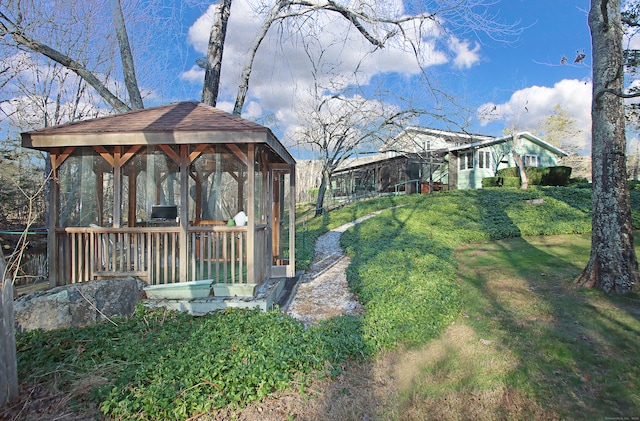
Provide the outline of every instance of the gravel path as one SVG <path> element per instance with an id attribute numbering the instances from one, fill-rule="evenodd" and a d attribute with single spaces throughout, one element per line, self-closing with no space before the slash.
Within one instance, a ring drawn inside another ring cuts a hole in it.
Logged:
<path id="1" fill-rule="evenodd" d="M 382 212 L 378 211 L 336 228 L 319 237 L 316 243 L 314 259 L 310 268 L 302 277 L 294 292 L 294 296 L 287 310 L 288 314 L 307 325 L 336 316 L 348 314 L 358 314 L 362 312 L 362 306 L 355 295 L 349 289 L 346 277 L 346 269 L 350 263 L 349 257 L 345 255 L 340 245 L 340 237 L 342 233 L 351 227 Z"/>

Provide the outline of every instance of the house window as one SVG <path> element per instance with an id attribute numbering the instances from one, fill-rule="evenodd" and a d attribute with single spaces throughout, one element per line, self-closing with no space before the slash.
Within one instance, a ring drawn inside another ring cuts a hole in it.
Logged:
<path id="1" fill-rule="evenodd" d="M 478 167 L 482 169 L 486 169 L 491 170 L 492 168 L 492 152 L 490 151 L 479 151 L 478 154 Z"/>
<path id="2" fill-rule="evenodd" d="M 464 153 L 460 153 L 458 161 L 459 161 L 459 170 L 468 170 L 473 169 L 473 152 L 462 152 Z"/>
<path id="3" fill-rule="evenodd" d="M 537 155 L 527 154 L 526 154 L 522 156 L 522 160 L 525 167 L 538 167 L 539 165 L 539 159 Z"/>

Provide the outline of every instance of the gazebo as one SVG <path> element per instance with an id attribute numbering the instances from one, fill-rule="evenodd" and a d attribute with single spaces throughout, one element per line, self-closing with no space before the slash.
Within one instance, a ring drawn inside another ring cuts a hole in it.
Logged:
<path id="1" fill-rule="evenodd" d="M 295 160 L 268 128 L 195 101 L 173 104 L 42 129 L 22 134 L 23 146 L 47 152 L 50 158 L 51 170 L 49 196 L 48 250 L 50 285 L 54 286 L 112 277 L 137 276 L 152 286 L 210 279 L 213 284 L 227 287 L 228 295 L 234 295 L 234 291 L 250 291 L 271 277 L 294 277 L 295 270 Z"/>

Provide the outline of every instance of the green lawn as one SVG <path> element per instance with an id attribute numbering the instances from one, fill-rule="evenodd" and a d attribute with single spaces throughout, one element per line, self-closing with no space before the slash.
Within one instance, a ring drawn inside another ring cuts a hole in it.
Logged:
<path id="1" fill-rule="evenodd" d="M 571 283 L 587 263 L 591 238 L 587 235 L 514 238 L 461 247 L 456 254 L 460 266 L 458 278 L 463 302 L 461 315 L 441 336 L 418 350 L 408 351 L 400 360 L 410 355 L 414 370 L 403 378 L 404 387 L 391 399 L 384 418 L 403 420 L 428 418 L 443 419 L 630 419 L 640 416 L 640 370 L 638 351 L 640 344 L 640 301 L 637 295 L 607 296 L 599 292 L 574 289 Z"/>

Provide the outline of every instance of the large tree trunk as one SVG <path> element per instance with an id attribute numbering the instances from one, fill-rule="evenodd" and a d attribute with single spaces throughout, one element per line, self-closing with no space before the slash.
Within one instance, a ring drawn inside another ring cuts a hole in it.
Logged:
<path id="1" fill-rule="evenodd" d="M 123 69 L 124 81 L 130 98 L 131 106 L 133 110 L 143 109 L 144 107 L 137 81 L 132 53 L 126 28 L 120 0 L 110 0 L 115 29 L 120 51 Z"/>
<path id="2" fill-rule="evenodd" d="M 518 169 L 521 181 L 521 189 L 525 190 L 528 189 L 528 177 L 526 173 L 526 169 L 521 157 L 520 156 L 515 150 L 512 150 L 512 155 Z"/>
<path id="3" fill-rule="evenodd" d="M 205 70 L 205 76 L 201 102 L 211 106 L 216 106 L 219 89 L 224 45 L 226 37 L 228 19 L 229 19 L 232 0 L 225 0 L 216 6 L 216 12 L 210 34 L 207 55 L 207 66 Z"/>
<path id="4" fill-rule="evenodd" d="M 0 407 L 17 397 L 19 393 L 17 371 L 16 348 L 14 330 L 13 299 L 13 287 L 10 276 L 5 273 L 6 266 L 3 255 L 0 249 Z"/>
<path id="5" fill-rule="evenodd" d="M 325 168 L 322 172 L 322 176 L 321 183 L 319 188 L 316 206 L 315 216 L 319 216 L 323 214 L 324 206 L 324 198 L 329 184 L 331 173 Z"/>
<path id="6" fill-rule="evenodd" d="M 593 182 L 592 205 L 593 210 L 592 223 L 592 248 L 589 262 L 584 270 L 576 280 L 577 285 L 590 288 L 599 288 L 606 292 L 628 293 L 639 279 L 637 258 L 635 254 L 633 230 L 631 218 L 629 193 L 626 176 L 625 148 L 626 144 L 623 99 L 615 93 L 621 93 L 623 89 L 623 67 L 622 30 L 620 11 L 620 0 L 593 0 L 589 14 L 589 24 L 592 36 L 593 58 L 592 144 L 592 172 Z"/>

